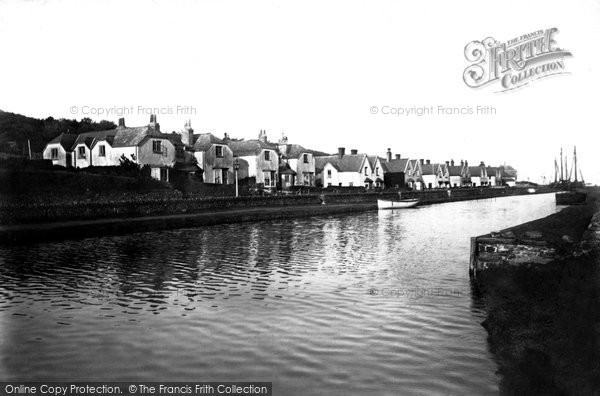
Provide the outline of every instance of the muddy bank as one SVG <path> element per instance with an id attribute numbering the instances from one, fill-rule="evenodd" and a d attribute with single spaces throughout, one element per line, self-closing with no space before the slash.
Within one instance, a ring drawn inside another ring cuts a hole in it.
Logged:
<path id="1" fill-rule="evenodd" d="M 600 257 L 597 249 L 588 239 L 597 237 L 596 230 L 588 228 L 592 215 L 598 211 L 598 191 L 590 195 L 587 205 L 569 207 L 557 214 L 510 229 L 515 238 L 524 238 L 528 233 L 541 231 L 548 242 L 558 253 L 556 258 L 546 263 L 525 263 L 521 265 L 495 266 L 478 273 L 476 281 L 477 291 L 486 304 L 488 316 L 483 325 L 488 332 L 490 349 L 495 355 L 500 368 L 502 394 L 600 394 Z"/>

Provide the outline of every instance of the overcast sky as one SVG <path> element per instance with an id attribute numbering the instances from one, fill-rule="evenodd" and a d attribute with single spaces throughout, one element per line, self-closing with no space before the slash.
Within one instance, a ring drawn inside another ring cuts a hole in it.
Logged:
<path id="1" fill-rule="evenodd" d="M 494 1 L 410 1 L 180 1 L 0 1 L 0 109 L 35 117 L 91 118 L 118 121 L 118 114 L 98 115 L 89 113 L 94 109 L 135 108 L 125 116 L 128 126 L 147 124 L 149 116 L 144 109 L 159 107 L 174 114 L 157 114 L 163 132 L 181 128 L 188 117 L 196 131 L 256 139 L 260 129 L 266 129 L 270 140 L 277 140 L 284 132 L 291 142 L 332 153 L 340 146 L 382 156 L 388 147 L 404 156 L 438 161 L 467 159 L 470 163 L 511 164 L 519 170 L 519 178 L 534 181 L 553 176 L 553 162 L 561 146 L 570 154 L 576 144 L 585 180 L 600 184 L 598 116 L 600 21 L 600 1 Z M 521 89 L 498 94 L 499 85 L 481 89 L 468 88 L 463 81 L 463 70 L 468 66 L 463 49 L 468 42 L 491 37 L 502 42 L 537 30 L 557 27 L 556 44 L 574 55 L 564 60 L 567 74 L 539 80 Z M 494 106 L 496 115 L 400 116 L 382 114 L 383 106 L 398 107 L 426 106 L 463 107 Z M 195 114 L 177 113 L 178 106 L 195 108 Z"/>

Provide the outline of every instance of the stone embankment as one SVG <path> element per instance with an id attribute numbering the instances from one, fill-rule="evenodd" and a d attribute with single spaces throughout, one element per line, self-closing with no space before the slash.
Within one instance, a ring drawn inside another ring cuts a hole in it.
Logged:
<path id="1" fill-rule="evenodd" d="M 488 316 L 482 324 L 489 334 L 488 342 L 499 366 L 501 394 L 597 394 L 600 387 L 600 278 L 600 214 L 598 202 L 600 190 L 589 191 L 587 204 L 568 207 L 560 212 L 542 219 L 478 238 L 472 244 L 472 263 L 474 290 L 474 298 L 483 300 Z"/>

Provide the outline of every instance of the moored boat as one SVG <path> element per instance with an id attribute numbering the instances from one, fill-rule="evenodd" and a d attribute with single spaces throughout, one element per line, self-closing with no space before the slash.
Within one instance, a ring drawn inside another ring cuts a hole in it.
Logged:
<path id="1" fill-rule="evenodd" d="M 556 203 L 560 205 L 564 205 L 581 204 L 585 203 L 587 198 L 587 193 L 578 191 L 562 191 L 555 194 Z"/>
<path id="2" fill-rule="evenodd" d="M 416 199 L 409 199 L 389 200 L 377 199 L 378 209 L 397 209 L 410 208 L 416 206 L 420 200 L 415 198 Z"/>

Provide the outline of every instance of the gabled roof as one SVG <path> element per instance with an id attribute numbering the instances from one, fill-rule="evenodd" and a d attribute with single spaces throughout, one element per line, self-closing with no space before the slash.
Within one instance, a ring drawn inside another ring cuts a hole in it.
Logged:
<path id="1" fill-rule="evenodd" d="M 507 166 L 500 166 L 499 168 L 501 172 L 503 178 L 506 177 L 516 178 L 517 174 L 517 170 L 515 169 L 511 166 L 509 165 L 505 165 Z"/>
<path id="2" fill-rule="evenodd" d="M 447 168 L 448 168 L 449 176 L 462 176 L 462 166 L 456 166 L 448 165 Z"/>
<path id="3" fill-rule="evenodd" d="M 125 147 L 136 146 L 142 143 L 146 137 L 153 136 L 159 138 L 164 138 L 168 139 L 167 135 L 160 134 L 151 129 L 146 126 L 141 127 L 123 128 L 117 130 L 117 133 L 114 138 L 113 147 Z"/>
<path id="4" fill-rule="evenodd" d="M 377 161 L 378 157 L 376 156 L 367 156 L 371 169 L 375 169 L 375 165 Z"/>
<path id="5" fill-rule="evenodd" d="M 479 166 L 470 166 L 468 167 L 470 175 L 473 177 L 480 177 L 481 175 L 481 167 Z"/>
<path id="6" fill-rule="evenodd" d="M 413 169 L 417 167 L 419 165 L 420 161 L 416 159 L 412 159 L 410 160 L 409 161 L 409 162 L 411 166 Z"/>
<path id="7" fill-rule="evenodd" d="M 297 158 L 301 156 L 302 154 L 307 153 L 312 154 L 310 150 L 305 149 L 303 146 L 296 144 L 287 144 L 283 146 L 283 150 L 284 151 L 280 150 L 282 155 L 283 156 L 287 158 Z M 282 148 L 282 146 L 279 147 Z"/>
<path id="8" fill-rule="evenodd" d="M 317 172 L 322 171 L 327 163 L 330 163 L 336 169 L 341 172 L 360 172 L 362 171 L 361 167 L 366 158 L 366 154 L 349 154 L 345 155 L 341 158 L 337 155 L 324 156 L 320 156 L 315 158 L 315 167 Z"/>
<path id="9" fill-rule="evenodd" d="M 61 134 L 56 137 L 50 141 L 47 145 L 52 144 L 60 144 L 65 150 L 66 151 L 73 151 L 70 149 L 74 146 L 73 145 L 77 139 L 78 135 L 61 133 Z"/>
<path id="10" fill-rule="evenodd" d="M 232 151 L 234 156 L 251 156 L 258 155 L 263 149 L 278 150 L 278 145 L 270 143 L 261 141 L 256 139 L 250 140 L 230 140 L 228 144 Z"/>
<path id="11" fill-rule="evenodd" d="M 112 145 L 117 131 L 116 129 L 112 129 L 114 130 L 109 130 L 83 133 L 78 135 L 75 141 L 72 146 L 73 151 L 77 145 L 84 144 L 90 149 L 99 141 L 105 141 Z"/>
<path id="12" fill-rule="evenodd" d="M 437 175 L 438 167 L 439 169 L 439 164 L 423 164 L 422 167 L 422 174 L 425 175 Z"/>
<path id="13" fill-rule="evenodd" d="M 193 146 L 195 151 L 206 151 L 210 149 L 214 144 L 225 145 L 225 142 L 221 139 L 218 138 L 211 133 L 201 133 L 203 134 L 194 135 L 194 142 Z"/>
<path id="14" fill-rule="evenodd" d="M 406 172 L 407 167 L 409 160 L 408 158 L 402 158 L 400 159 L 393 159 L 390 161 L 381 161 L 382 167 L 383 167 L 385 172 L 394 173 L 402 173 Z"/>

